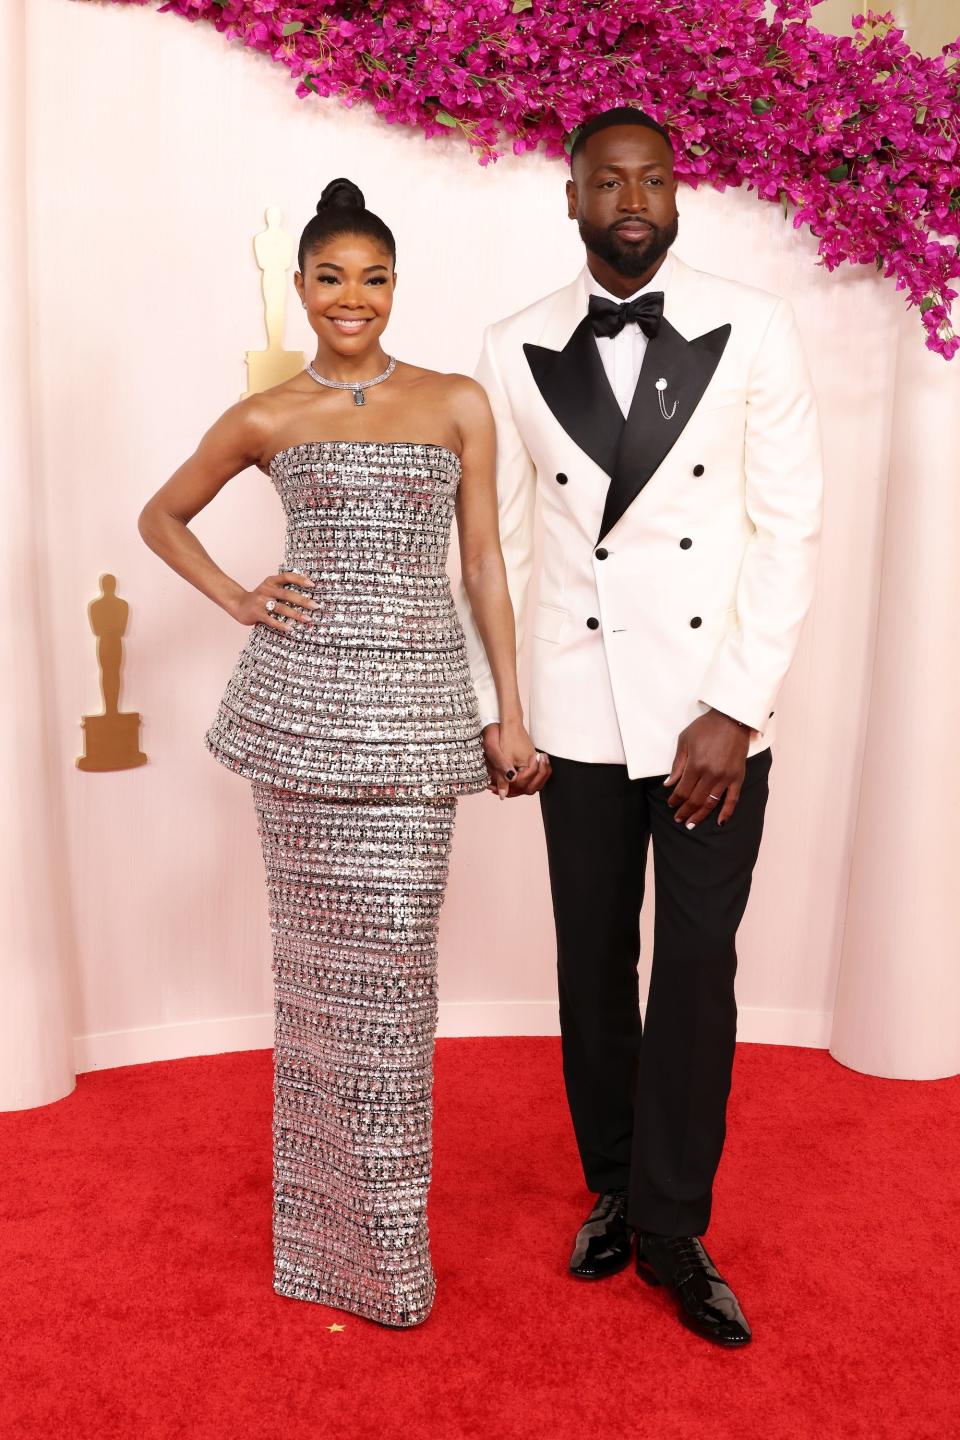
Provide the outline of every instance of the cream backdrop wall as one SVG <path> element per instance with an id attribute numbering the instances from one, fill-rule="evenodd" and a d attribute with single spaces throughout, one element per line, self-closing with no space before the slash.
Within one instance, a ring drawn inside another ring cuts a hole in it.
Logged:
<path id="1" fill-rule="evenodd" d="M 243 351 L 262 345 L 261 291 L 250 245 L 268 203 L 282 207 L 287 229 L 299 231 L 326 180 L 343 173 L 358 181 L 398 236 L 400 281 L 389 340 L 400 356 L 442 369 L 472 370 L 483 325 L 565 282 L 582 263 L 576 228 L 564 219 L 563 167 L 531 156 L 482 169 L 454 138 L 432 141 L 382 124 L 368 110 L 297 101 L 282 71 L 210 31 L 146 9 L 58 0 L 3 1 L 7 35 L 27 10 L 26 83 L 17 120 L 27 164 L 3 171 L 11 211 L 25 220 L 7 246 L 23 279 L 18 324 L 4 330 L 5 358 L 31 379 L 14 497 L 4 501 L 26 545 L 32 534 L 39 551 L 34 585 L 22 568 L 7 607 L 32 643 L 4 641 L 3 667 L 23 720 L 1 757 L 12 806 L 3 843 L 23 915 L 49 917 L 7 971 L 9 1047 L 0 1068 L 0 1104 L 12 1109 L 66 1093 L 73 1077 L 54 1023 L 37 1022 L 41 952 L 45 1003 L 73 1037 L 77 1070 L 271 1043 L 269 945 L 261 865 L 248 786 L 209 759 L 201 738 L 246 633 L 153 558 L 135 531 L 140 506 L 244 387 Z M 888 470 L 897 428 L 898 354 L 948 406 L 958 399 L 957 372 L 923 351 L 894 291 L 871 273 L 816 268 L 814 241 L 747 193 L 682 190 L 679 253 L 691 263 L 789 294 L 798 312 L 821 403 L 827 463 L 827 511 L 818 595 L 783 699 L 765 843 L 739 947 L 742 1038 L 827 1046 L 843 945 L 873 673 Z M 537 805 L 478 796 L 462 803 L 441 936 L 441 1034 L 548 1033 L 556 1030 L 552 925 Z M 75 771 L 80 715 L 100 708 L 87 605 L 107 569 L 131 605 L 121 708 L 142 710 L 147 767 L 95 776 Z M 265 476 L 241 475 L 195 523 L 203 542 L 226 569 L 251 585 L 277 567 L 282 551 L 282 512 Z M 298 307 L 289 307 L 287 346 L 310 344 Z M 885 823 L 895 825 L 899 776 L 890 783 Z M 906 485 L 918 459 L 898 446 Z M 29 814 L 31 855 L 22 855 L 22 816 Z M 941 983 L 940 1006 L 960 999 Z"/>

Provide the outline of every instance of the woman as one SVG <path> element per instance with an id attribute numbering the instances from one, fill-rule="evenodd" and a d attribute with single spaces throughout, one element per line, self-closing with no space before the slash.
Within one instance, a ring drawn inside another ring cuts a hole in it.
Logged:
<path id="1" fill-rule="evenodd" d="M 251 780 L 267 876 L 274 949 L 274 1288 L 283 1295 L 336 1306 L 392 1326 L 411 1326 L 428 1318 L 434 1293 L 425 1210 L 430 1175 L 432 1058 L 436 1016 L 436 934 L 458 794 L 536 781 L 539 759 L 523 725 L 516 678 L 514 624 L 498 537 L 493 421 L 484 392 L 473 380 L 396 362 L 381 347 L 396 284 L 394 239 L 350 180 L 331 181 L 301 239 L 295 284 L 318 343 L 313 363 L 297 377 L 229 409 L 141 513 L 142 538 L 176 571 L 252 630 L 205 741 L 217 760 Z M 253 463 L 270 476 L 284 505 L 288 528 L 283 569 L 249 591 L 217 567 L 187 525 L 227 481 Z M 501 708 L 500 745 L 488 774 L 463 639 L 444 569 L 454 509 L 457 515 L 463 577 L 495 678 Z"/>

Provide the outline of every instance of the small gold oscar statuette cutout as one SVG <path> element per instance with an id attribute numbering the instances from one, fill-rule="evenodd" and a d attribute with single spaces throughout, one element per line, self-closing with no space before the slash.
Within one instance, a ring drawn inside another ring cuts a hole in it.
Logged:
<path id="1" fill-rule="evenodd" d="M 140 713 L 134 712 L 120 713 L 119 706 L 123 637 L 128 624 L 129 604 L 116 595 L 116 579 L 112 574 L 100 576 L 100 595 L 89 604 L 88 613 L 91 627 L 97 638 L 97 656 L 100 673 L 100 685 L 104 708 L 102 714 L 83 716 L 84 755 L 77 758 L 76 764 L 81 770 L 102 772 L 132 768 L 145 764 L 148 758 L 139 748 Z"/>
<path id="2" fill-rule="evenodd" d="M 266 350 L 246 352 L 246 361 L 249 387 L 243 398 L 263 391 L 292 377 L 304 369 L 305 359 L 302 352 L 287 351 L 282 348 L 286 297 L 288 293 L 288 272 L 293 259 L 293 240 L 280 226 L 282 215 L 278 208 L 271 206 L 265 212 L 267 228 L 254 237 L 253 244 L 256 261 L 262 273 L 262 286 L 267 344 Z"/>

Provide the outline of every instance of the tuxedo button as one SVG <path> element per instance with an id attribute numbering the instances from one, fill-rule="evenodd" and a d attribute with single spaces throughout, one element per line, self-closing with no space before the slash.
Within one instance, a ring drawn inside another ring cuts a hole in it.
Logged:
<path id="1" fill-rule="evenodd" d="M 564 485 L 568 483 L 568 477 L 564 472 L 560 472 L 556 474 L 556 480 L 558 484 Z"/>
<path id="2" fill-rule="evenodd" d="M 600 621 L 595 617 L 590 616 L 586 621 L 587 627 L 593 630 L 599 629 Z"/>
<path id="3" fill-rule="evenodd" d="M 700 627 L 702 624 L 702 618 L 698 616 L 691 618 L 690 627 L 695 629 Z"/>
<path id="4" fill-rule="evenodd" d="M 705 471 L 705 468 L 703 464 L 698 464 L 693 467 L 693 474 L 695 477 L 699 477 L 703 475 Z"/>
<path id="5" fill-rule="evenodd" d="M 609 552 L 605 548 L 601 547 L 595 551 L 596 558 L 601 561 L 607 558 Z"/>
<path id="6" fill-rule="evenodd" d="M 693 541 L 688 536 L 680 540 L 680 549 L 687 550 L 692 547 Z"/>

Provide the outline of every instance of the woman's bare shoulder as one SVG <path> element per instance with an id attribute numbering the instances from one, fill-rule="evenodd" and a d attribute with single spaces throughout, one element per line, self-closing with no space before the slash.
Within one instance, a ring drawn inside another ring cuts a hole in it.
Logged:
<path id="1" fill-rule="evenodd" d="M 483 423 L 493 418 L 488 396 L 482 385 L 471 377 L 460 374 L 450 374 L 444 378 L 449 382 L 448 393 L 456 408 L 456 413 L 461 423 Z"/>
<path id="2" fill-rule="evenodd" d="M 441 400 L 453 403 L 459 411 L 465 404 L 480 409 L 487 407 L 486 392 L 478 382 L 469 376 L 455 372 L 443 372 L 410 366 L 410 383 L 422 388 L 430 393 L 433 400 Z"/>
<path id="3" fill-rule="evenodd" d="M 262 456 L 270 451 L 273 439 L 309 395 L 297 383 L 297 376 L 293 380 L 244 397 L 227 408 L 210 428 L 201 442 L 202 451 L 240 455 L 250 463 L 259 463 Z"/>
<path id="4" fill-rule="evenodd" d="M 265 439 L 303 406 L 307 402 L 315 398 L 316 391 L 312 383 L 308 391 L 299 375 L 265 390 L 246 396 L 237 402 L 225 413 L 241 428 L 249 433 L 262 434 Z"/>

